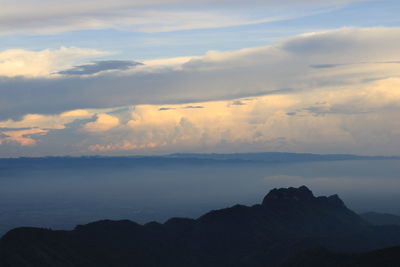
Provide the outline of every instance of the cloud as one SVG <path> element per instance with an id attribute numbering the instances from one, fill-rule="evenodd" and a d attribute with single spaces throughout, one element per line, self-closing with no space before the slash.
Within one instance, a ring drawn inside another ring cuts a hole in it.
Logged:
<path id="1" fill-rule="evenodd" d="M 73 68 L 57 72 L 58 74 L 67 75 L 89 75 L 96 74 L 103 71 L 118 70 L 127 70 L 131 68 L 140 65 L 144 65 L 141 63 L 133 61 L 113 60 L 107 60 L 105 61 L 98 61 L 83 65 L 75 66 Z"/>
<path id="2" fill-rule="evenodd" d="M 207 106 L 207 109 L 185 109 L 189 104 L 176 104 L 175 109 L 160 113 L 158 105 L 138 105 L 131 112 L 131 119 L 120 130 L 120 134 L 105 135 L 94 145 L 89 146 L 89 150 L 99 153 L 127 153 L 169 153 L 177 151 L 219 152 L 256 151 L 307 151 L 317 153 L 336 153 L 385 154 L 395 154 L 400 147 L 396 145 L 400 136 L 400 124 L 393 122 L 400 111 L 400 78 L 391 78 L 372 82 L 355 93 L 352 85 L 332 90 L 328 94 L 317 89 L 290 94 L 278 94 L 261 96 L 250 99 L 245 98 L 233 100 L 247 103 L 244 105 L 230 105 L 231 101 L 218 101 L 202 102 L 198 105 Z M 319 107 L 322 111 L 308 109 L 312 105 Z M 330 108 L 335 111 L 327 112 Z M 373 144 L 369 140 L 376 140 Z"/>
<path id="3" fill-rule="evenodd" d="M 310 65 L 311 68 L 319 69 L 330 68 L 334 68 L 342 65 L 344 64 L 317 64 L 313 65 Z"/>
<path id="4" fill-rule="evenodd" d="M 396 44 L 400 42 L 400 28 L 346 28 L 337 30 L 306 34 L 283 40 L 274 45 L 226 52 L 211 51 L 201 57 L 195 57 L 179 66 L 153 65 L 149 66 L 145 65 L 132 69 L 100 74 L 84 78 L 72 76 L 52 78 L 0 78 L 0 119 L 14 118 L 29 113 L 52 114 L 74 109 L 97 108 L 111 108 L 119 106 L 146 104 L 171 104 L 224 99 L 235 99 L 247 96 L 287 93 L 295 93 L 312 89 L 348 85 L 364 86 L 365 81 L 400 76 L 400 64 L 378 64 L 347 65 L 339 68 L 327 68 L 313 69 L 308 66 L 315 64 L 337 64 L 337 62 L 376 62 L 397 61 L 400 57 L 400 52 Z"/>
<path id="5" fill-rule="evenodd" d="M 23 33 L 44 34 L 86 29 L 120 29 L 149 32 L 156 32 L 232 26 L 280 20 L 317 12 L 323 12 L 324 8 L 329 8 L 344 4 L 359 1 L 357 0 L 335 0 L 328 3 L 312 0 L 293 0 L 279 1 L 275 0 L 263 1 L 255 0 L 245 1 L 208 1 L 194 0 L 190 1 L 176 0 L 154 1 L 103 0 L 99 1 L 89 0 L 85 2 L 74 0 L 63 3 L 58 1 L 56 5 L 51 0 L 21 0 L 17 2 L 9 0 L 2 0 L 2 16 L 0 20 L 0 33 L 7 34 Z M 283 11 L 287 16 L 275 16 Z"/>
<path id="6" fill-rule="evenodd" d="M 329 94 L 329 97 L 325 94 L 318 92 L 317 95 L 320 99 L 330 100 L 329 101 L 317 102 L 310 106 L 304 108 L 303 111 L 305 111 L 315 115 L 340 114 L 348 115 L 357 114 L 371 114 L 386 111 L 398 110 L 400 107 L 400 78 L 388 78 L 382 80 L 374 81 L 368 84 L 365 84 L 361 87 L 355 88 L 351 86 L 344 87 Z M 303 110 L 297 110 L 297 113 L 301 112 Z"/>
<path id="7" fill-rule="evenodd" d="M 2 136 L 0 136 L 0 145 L 5 143 L 14 142 L 18 143 L 22 146 L 32 146 L 36 145 L 37 141 L 33 138 L 29 136 L 34 135 L 46 134 L 48 131 L 46 130 L 34 128 L 35 129 L 29 129 L 13 131 L 5 131 L 1 132 Z"/>
<path id="8" fill-rule="evenodd" d="M 325 64 L 320 64 L 310 65 L 311 68 L 319 69 L 330 68 L 334 68 L 349 65 L 356 65 L 373 64 L 400 64 L 400 61 L 383 61 L 379 62 L 379 61 L 377 62 L 365 62 L 351 63 Z"/>
<path id="9" fill-rule="evenodd" d="M 233 105 L 245 105 L 245 103 L 239 100 L 235 100 L 237 101 L 234 101 L 230 104 Z"/>
<path id="10" fill-rule="evenodd" d="M 9 77 L 15 77 L 22 76 L 30 78 L 41 77 L 48 77 L 53 73 L 69 67 L 77 61 L 111 54 L 111 52 L 101 51 L 94 49 L 88 49 L 72 47 L 62 47 L 55 50 L 48 49 L 39 51 L 32 51 L 20 49 L 11 49 L 0 52 L 0 76 Z"/>
<path id="11" fill-rule="evenodd" d="M 88 110 L 84 110 L 73 110 L 61 113 L 61 114 L 54 115 L 32 114 L 28 114 L 22 117 L 21 120 L 13 120 L 11 119 L 3 121 L 0 121 L 0 128 L 9 128 L 13 129 L 26 128 L 31 128 L 54 129 L 64 129 L 66 124 L 70 123 L 76 120 L 81 119 L 89 118 L 93 115 Z"/>
<path id="12" fill-rule="evenodd" d="M 397 117 L 400 111 L 400 65 L 396 63 L 400 57 L 400 52 L 397 46 L 400 40 L 400 28 L 367 28 L 363 29 L 346 28 L 337 30 L 306 34 L 283 40 L 271 46 L 223 52 L 211 51 L 203 56 L 176 60 L 162 60 L 128 69 L 81 76 L 35 77 L 0 78 L 0 100 L 1 156 L 17 153 L 6 145 L 11 143 L 29 146 L 30 151 L 63 152 L 67 146 L 74 154 L 101 154 L 124 155 L 148 153 L 168 153 L 180 151 L 219 152 L 270 151 L 302 151 L 322 153 L 397 154 L 400 148 L 400 124 Z M 309 68 L 322 63 L 330 65 L 343 64 L 337 67 Z"/>
<path id="13" fill-rule="evenodd" d="M 3 145 L 11 142 L 10 138 L 5 142 L 5 135 L 13 137 L 14 143 L 18 140 L 23 144 L 37 145 L 37 152 L 45 148 L 46 154 L 65 152 L 65 145 L 76 155 L 94 154 L 116 155 L 173 153 L 178 151 L 217 152 L 278 151 L 304 151 L 318 153 L 396 154 L 400 147 L 400 124 L 397 119 L 400 109 L 400 78 L 389 78 L 371 82 L 361 87 L 350 85 L 320 89 L 318 88 L 292 93 L 271 94 L 257 97 L 227 100 L 177 104 L 166 112 L 160 112 L 164 105 L 137 105 L 133 107 L 121 107 L 105 110 L 75 110 L 56 115 L 47 116 L 38 114 L 24 117 L 21 121 L 5 121 L 0 125 L 11 127 L 3 130 L 2 141 Z M 19 139 L 25 131 L 39 125 L 48 127 L 44 133 L 28 136 L 29 140 Z M 68 122 L 63 127 L 57 127 L 63 118 L 68 118 Z M 230 105 L 236 101 L 246 103 L 246 105 Z M 208 108 L 192 109 L 187 106 L 200 106 Z M 88 115 L 93 116 L 92 121 L 88 121 Z M 7 153 L 6 149 L 2 146 L 2 153 Z"/>
<path id="14" fill-rule="evenodd" d="M 203 106 L 198 106 L 200 105 L 192 106 L 194 105 L 191 105 L 183 107 L 186 109 L 201 109 L 205 107 Z"/>
<path id="15" fill-rule="evenodd" d="M 47 134 L 53 130 L 63 130 L 67 128 L 67 125 L 72 123 L 78 120 L 82 120 L 90 118 L 94 115 L 93 111 L 83 110 L 72 110 L 54 115 L 30 114 L 24 116 L 19 120 L 10 120 L 0 121 L 0 145 L 4 144 L 15 143 L 19 144 L 22 146 L 36 146 L 38 138 Z"/>

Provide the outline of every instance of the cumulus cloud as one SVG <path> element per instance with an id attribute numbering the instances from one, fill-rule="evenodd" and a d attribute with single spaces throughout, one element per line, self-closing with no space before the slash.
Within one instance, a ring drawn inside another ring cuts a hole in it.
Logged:
<path id="1" fill-rule="evenodd" d="M 176 0 L 152 1 L 104 0 L 100 1 L 88 0 L 84 2 L 75 0 L 64 2 L 44 0 L 21 0 L 17 2 L 9 0 L 2 0 L 2 16 L 0 20 L 0 33 L 49 33 L 85 29 L 107 29 L 112 28 L 151 32 L 158 31 L 172 31 L 190 29 L 222 27 L 279 20 L 315 12 L 324 8 L 358 1 L 360 0 L 339 0 L 324 2 L 313 0 L 293 0 L 279 1 L 275 0 L 261 1 L 257 0 L 245 1 L 228 1 L 224 0 L 214 1 L 206 1 L 194 0 L 190 1 Z M 285 9 L 286 17 L 276 16 L 277 10 Z"/>
<path id="2" fill-rule="evenodd" d="M 52 130 L 62 130 L 66 129 L 67 125 L 78 120 L 82 120 L 91 118 L 95 111 L 82 110 L 72 110 L 64 112 L 60 114 L 53 115 L 33 114 L 28 114 L 24 116 L 19 120 L 12 120 L 12 119 L 0 121 L 0 145 L 16 143 L 22 146 L 35 146 L 41 136 L 46 135 Z"/>
<path id="3" fill-rule="evenodd" d="M 62 142 L 70 147 L 76 143 L 80 143 L 75 154 L 104 154 L 121 155 L 155 153 L 170 153 L 178 151 L 215 152 L 277 151 L 304 151 L 320 153 L 346 153 L 373 154 L 396 154 L 399 148 L 400 128 L 397 118 L 400 111 L 400 78 L 389 78 L 371 82 L 360 88 L 349 85 L 338 88 L 325 88 L 326 91 L 316 88 L 295 93 L 272 94 L 261 96 L 224 101 L 211 101 L 196 103 L 175 104 L 174 109 L 162 110 L 163 105 L 137 105 L 133 107 L 121 107 L 113 109 L 83 112 L 78 110 L 66 112 L 55 116 L 33 115 L 18 121 L 3 122 L 2 126 L 15 127 L 16 131 L 9 128 L 3 130 L 3 144 L 5 144 L 4 134 L 23 144 L 35 145 L 40 140 L 39 147 L 50 140 L 57 140 L 56 145 Z M 87 114 L 97 114 L 91 121 L 76 119 L 74 128 L 70 128 L 71 122 L 62 129 L 58 127 L 49 128 L 58 120 L 65 117 L 72 118 L 87 118 Z M 25 130 L 16 127 L 33 127 L 38 125 L 47 126 L 48 132 L 22 139 Z M 55 139 L 54 132 L 64 132 L 69 133 Z M 231 105 L 237 101 L 245 105 Z M 191 106 L 200 106 L 205 108 L 186 108 Z M 50 120 L 46 124 L 44 118 Z"/>
<path id="4" fill-rule="evenodd" d="M 166 112 L 158 112 L 159 106 L 138 105 L 131 114 L 132 118 L 127 124 L 128 128 L 124 128 L 128 133 L 122 138 L 132 144 L 137 144 L 130 152 L 150 150 L 138 145 L 148 143 L 157 144 L 152 149 L 156 151 L 170 152 L 183 150 L 190 151 L 215 151 L 226 152 L 255 150 L 260 151 L 270 150 L 279 151 L 306 151 L 322 153 L 325 151 L 370 154 L 382 153 L 395 154 L 400 136 L 400 123 L 394 123 L 396 115 L 400 113 L 400 78 L 390 78 L 371 83 L 355 92 L 356 88 L 352 86 L 346 86 L 339 89 L 335 88 L 328 93 L 315 89 L 294 94 L 267 95 L 249 99 L 245 98 L 234 100 L 244 102 L 246 105 L 229 105 L 230 101 L 217 101 L 198 103 L 207 108 L 198 110 L 182 109 L 186 104 L 177 105 L 176 109 Z M 331 112 L 318 112 L 306 108 L 312 105 L 320 106 Z M 370 140 L 375 140 L 372 144 Z"/>
<path id="5" fill-rule="evenodd" d="M 101 113 L 96 115 L 96 119 L 94 122 L 90 122 L 85 125 L 85 130 L 92 133 L 105 132 L 110 130 L 118 126 L 120 123 L 119 119 L 116 117 L 105 113 Z"/>
<path id="6" fill-rule="evenodd" d="M 105 132 L 98 132 L 87 144 L 87 153 L 124 155 L 150 153 L 169 153 L 179 151 L 213 152 L 264 151 L 305 151 L 321 153 L 325 152 L 375 154 L 395 153 L 400 148 L 396 145 L 400 134 L 400 124 L 392 122 L 400 110 L 399 79 L 390 78 L 386 80 L 376 81 L 364 88 L 354 96 L 354 88 L 350 86 L 324 94 L 317 89 L 296 94 L 279 94 L 237 99 L 247 105 L 230 105 L 231 101 L 213 101 L 198 103 L 205 108 L 199 109 L 185 109 L 194 103 L 178 104 L 166 112 L 160 112 L 160 105 L 139 105 L 132 109 L 119 109 L 122 113 L 128 112 L 130 119 L 113 130 L 112 135 Z M 352 104 L 353 112 L 332 112 L 318 113 L 307 108 L 312 105 L 320 105 L 328 108 L 339 105 L 347 105 Z M 372 108 L 367 112 L 358 112 L 357 108 L 363 110 L 368 106 Z M 124 115 L 117 112 L 113 112 L 114 117 Z M 378 93 L 383 101 L 375 98 Z M 371 139 L 376 141 L 371 143 Z"/>

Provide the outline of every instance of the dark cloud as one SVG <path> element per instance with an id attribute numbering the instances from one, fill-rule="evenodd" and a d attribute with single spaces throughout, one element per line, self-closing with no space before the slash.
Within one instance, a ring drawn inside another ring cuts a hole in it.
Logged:
<path id="1" fill-rule="evenodd" d="M 219 100 L 229 100 L 252 96 L 258 96 L 271 94 L 294 93 L 299 90 L 283 89 L 267 89 L 264 85 L 249 87 L 245 80 L 227 79 L 231 76 L 230 72 L 220 74 L 217 81 L 209 78 L 216 75 L 208 72 L 182 71 L 169 70 L 164 72 L 125 75 L 105 74 L 90 76 L 84 79 L 77 75 L 70 75 L 54 79 L 40 78 L 24 78 L 20 77 L 12 78 L 0 77 L 0 120 L 9 119 L 19 119 L 23 115 L 30 113 L 47 114 L 54 114 L 69 110 L 85 108 L 112 108 L 121 106 L 145 104 L 166 105 L 201 102 Z M 231 88 L 239 85 L 242 89 L 232 92 Z M 233 76 L 239 76 L 236 72 Z"/>
<path id="2" fill-rule="evenodd" d="M 309 107 L 302 109 L 311 113 L 316 116 L 321 115 L 330 114 L 328 113 L 333 113 L 333 110 L 332 112 L 331 108 L 316 106 L 313 106 Z"/>
<path id="3" fill-rule="evenodd" d="M 205 107 L 203 106 L 187 106 L 183 108 L 187 109 L 201 109 Z"/>
<path id="4" fill-rule="evenodd" d="M 358 65 L 377 64 L 400 64 L 400 61 L 373 61 L 369 62 L 362 62 L 350 63 L 332 64 L 314 64 L 310 65 L 311 68 L 318 69 L 325 69 L 334 68 L 342 66 L 354 65 Z"/>
<path id="5" fill-rule="evenodd" d="M 347 102 L 339 105 L 334 105 L 329 107 L 319 106 L 312 106 L 302 109 L 305 111 L 307 111 L 316 116 L 331 114 L 351 115 L 354 114 L 363 114 L 373 112 L 375 111 L 374 108 L 370 108 L 364 107 L 358 103 L 351 103 Z"/>
<path id="6" fill-rule="evenodd" d="M 87 75 L 99 73 L 99 72 L 109 70 L 126 70 L 133 67 L 140 65 L 144 65 L 142 63 L 133 61 L 113 60 L 109 60 L 105 61 L 96 61 L 89 64 L 81 65 L 73 67 L 73 68 L 58 72 L 58 74 L 69 75 Z"/>
<path id="7" fill-rule="evenodd" d="M 311 68 L 318 69 L 333 68 L 343 65 L 345 64 L 317 64 L 315 65 L 310 65 Z"/>
<path id="8" fill-rule="evenodd" d="M 20 127 L 18 128 L 0 128 L 0 134 L 1 132 L 2 131 L 12 131 L 27 130 L 32 129 L 32 127 Z"/>
<path id="9" fill-rule="evenodd" d="M 233 100 L 232 105 L 247 105 L 243 102 L 238 100 L 234 101 Z"/>
<path id="10" fill-rule="evenodd" d="M 359 64 L 400 64 L 400 61 L 379 61 L 375 62 L 363 62 Z"/>
<path id="11" fill-rule="evenodd" d="M 165 111 L 169 110 L 173 110 L 176 108 L 163 107 L 158 109 L 160 110 L 158 111 Z"/>

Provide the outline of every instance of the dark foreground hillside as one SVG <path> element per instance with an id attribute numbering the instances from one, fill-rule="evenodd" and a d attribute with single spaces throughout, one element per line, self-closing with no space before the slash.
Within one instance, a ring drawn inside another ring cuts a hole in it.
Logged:
<path id="1" fill-rule="evenodd" d="M 250 207 L 237 205 L 230 208 L 212 211 L 195 220 L 191 219 L 173 218 L 162 224 L 154 222 L 142 225 L 129 221 L 100 221 L 76 227 L 73 231 L 54 231 L 46 229 L 28 228 L 17 228 L 7 233 L 0 241 L 0 267 L 45 266 L 97 266 L 169 266 L 173 267 L 186 266 L 276 266 L 281 264 L 302 263 L 306 252 L 306 259 L 313 258 L 324 261 L 324 257 L 340 258 L 335 264 L 342 264 L 341 259 L 358 255 L 358 259 L 362 259 L 361 253 L 386 247 L 400 245 L 400 226 L 372 226 L 345 206 L 338 196 L 322 197 L 315 197 L 307 187 L 303 186 L 299 188 L 274 189 L 266 196 L 261 204 Z M 305 265 L 286 265 L 289 266 L 309 266 Z M 399 259 L 395 257 L 392 261 Z"/>
<path id="2" fill-rule="evenodd" d="M 365 220 L 371 224 L 376 225 L 400 225 L 400 216 L 395 215 L 391 214 L 380 213 L 372 212 L 367 212 L 369 213 L 364 213 L 359 215 Z"/>
<path id="3" fill-rule="evenodd" d="M 391 247 L 362 253 L 350 254 L 332 252 L 322 248 L 316 248 L 301 252 L 288 259 L 278 267 L 400 267 L 400 246 L 396 247 Z"/>

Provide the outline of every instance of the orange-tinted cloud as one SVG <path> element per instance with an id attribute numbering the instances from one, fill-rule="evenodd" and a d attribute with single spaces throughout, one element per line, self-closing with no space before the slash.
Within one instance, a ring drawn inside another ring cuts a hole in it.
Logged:
<path id="1" fill-rule="evenodd" d="M 33 146 L 37 144 L 37 140 L 33 139 L 35 138 L 30 137 L 30 135 L 36 135 L 45 134 L 49 131 L 45 130 L 36 128 L 37 129 L 32 129 L 13 131 L 4 131 L 1 133 L 7 137 L 0 138 L 0 144 L 7 142 L 15 142 L 21 145 L 22 146 Z"/>

